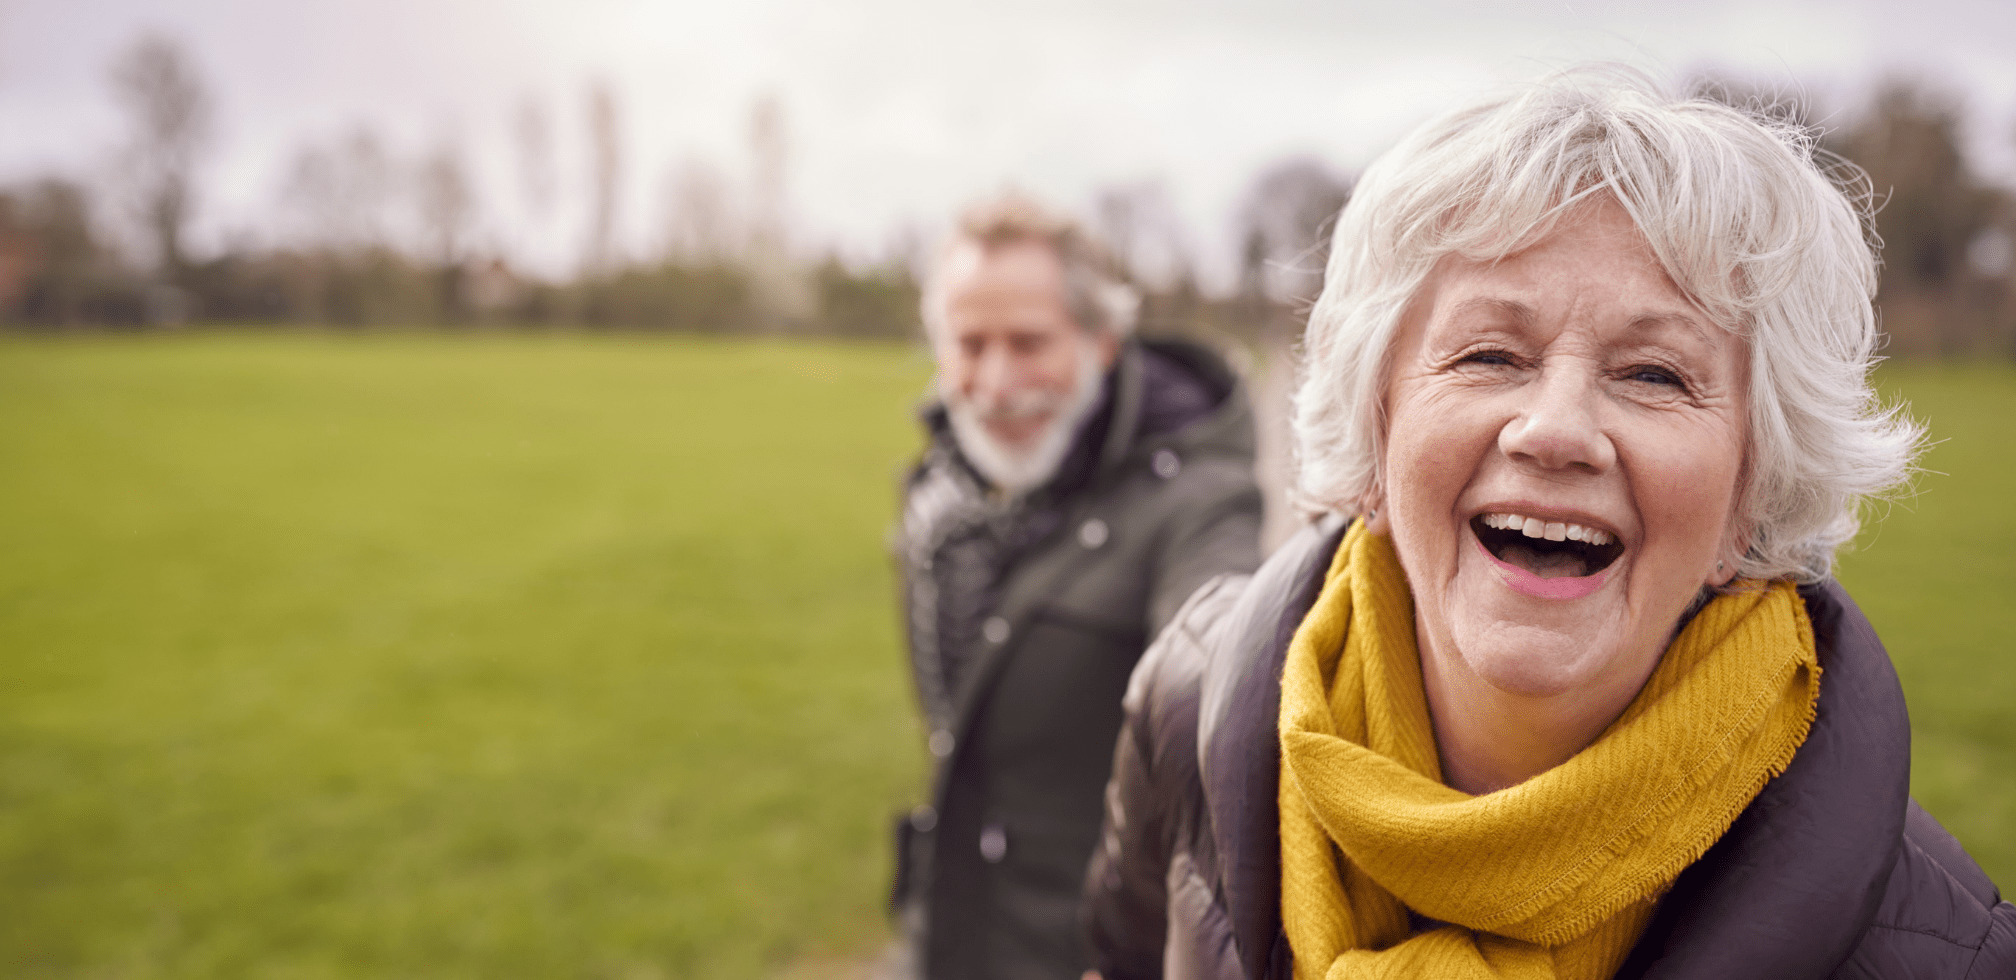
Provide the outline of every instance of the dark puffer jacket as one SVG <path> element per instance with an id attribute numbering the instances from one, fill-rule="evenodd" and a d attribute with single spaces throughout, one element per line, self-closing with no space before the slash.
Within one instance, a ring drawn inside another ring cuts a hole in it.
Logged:
<path id="1" fill-rule="evenodd" d="M 1004 510 L 983 505 L 939 411 L 926 414 L 934 440 L 906 485 L 905 518 L 898 535 L 913 670 L 937 766 L 927 801 L 898 823 L 898 873 L 893 898 L 925 976 L 961 980 L 1076 979 L 1087 965 L 1077 923 L 1084 870 L 1098 840 L 1101 806 L 1128 678 L 1148 643 L 1199 586 L 1219 574 L 1257 567 L 1260 496 L 1253 477 L 1254 429 L 1243 386 L 1216 355 L 1195 345 L 1142 339 L 1125 344 L 1096 408 L 1051 483 Z"/>
<path id="2" fill-rule="evenodd" d="M 1908 797 L 1909 729 L 1902 694 L 1889 659 L 1866 619 L 1837 583 L 1802 589 L 1825 674 L 1812 732 L 1785 773 L 1768 784 L 1719 842 L 1680 876 L 1617 976 L 1667 980 L 1939 978 L 2016 979 L 2016 912 L 1953 837 Z M 1314 602 L 1345 525 L 1334 518 L 1302 532 L 1252 576 L 1220 579 L 1194 596 L 1143 659 L 1130 683 L 1101 849 L 1088 872 L 1086 917 L 1097 965 L 1107 978 L 1290 978 L 1289 946 L 1281 931 L 1277 793 L 1279 673 L 1290 637 Z"/>

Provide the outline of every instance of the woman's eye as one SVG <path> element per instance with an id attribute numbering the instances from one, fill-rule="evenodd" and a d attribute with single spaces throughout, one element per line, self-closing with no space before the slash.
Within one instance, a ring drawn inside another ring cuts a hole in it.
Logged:
<path id="1" fill-rule="evenodd" d="M 1471 363 L 1491 365 L 1510 365 L 1512 362 L 1510 354 L 1498 351 L 1486 351 L 1469 355 L 1463 359 Z"/>
<path id="2" fill-rule="evenodd" d="M 1629 375 L 1629 379 L 1642 383 L 1669 386 L 1680 386 L 1682 383 L 1678 376 L 1667 370 L 1648 366 L 1633 368 Z"/>

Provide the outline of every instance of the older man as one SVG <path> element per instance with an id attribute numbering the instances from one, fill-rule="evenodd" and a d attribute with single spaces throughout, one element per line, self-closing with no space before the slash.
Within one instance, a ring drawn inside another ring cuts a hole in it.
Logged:
<path id="1" fill-rule="evenodd" d="M 1081 229 L 1013 195 L 966 213 L 926 286 L 922 313 L 937 362 L 939 400 L 924 412 L 929 444 L 907 481 L 899 541 L 913 672 L 936 770 L 930 798 L 900 824 L 896 901 L 923 976 L 935 978 L 1076 978 L 1086 965 L 1076 918 L 1083 871 L 1095 844 L 1126 681 L 1143 648 L 1194 589 L 1218 574 L 1256 566 L 1261 502 L 1253 477 L 1254 425 L 1241 384 L 1216 356 L 1196 345 L 1130 338 L 1135 299 Z"/>

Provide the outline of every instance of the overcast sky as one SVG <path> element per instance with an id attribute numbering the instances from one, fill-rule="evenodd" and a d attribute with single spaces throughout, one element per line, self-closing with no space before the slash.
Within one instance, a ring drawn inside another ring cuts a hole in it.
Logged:
<path id="1" fill-rule="evenodd" d="M 1791 0 L 1679 3 L 1556 3 L 1039 0 L 977 5 L 946 0 L 784 0 L 651 3 L 611 0 L 0 0 L 0 181 L 54 171 L 104 174 L 122 133 L 105 66 L 145 29 L 184 41 L 214 88 L 219 119 L 200 199 L 198 249 L 272 225 L 281 185 L 296 148 L 367 122 L 406 156 L 449 142 L 463 147 L 478 174 L 486 240 L 552 268 L 581 249 L 587 87 L 603 78 L 618 92 L 625 144 L 622 237 L 631 252 L 647 252 L 662 229 L 666 174 L 682 160 L 703 159 L 741 183 L 749 170 L 749 106 L 765 92 L 781 100 L 789 139 L 788 206 L 799 245 L 875 255 L 902 226 L 932 233 L 958 203 L 1010 182 L 1083 209 L 1102 184 L 1160 180 L 1176 202 L 1207 265 L 1226 262 L 1228 222 L 1251 176 L 1270 160 L 1313 153 L 1346 170 L 1360 167 L 1415 122 L 1472 95 L 1584 59 L 1621 60 L 1669 73 L 1719 67 L 1833 105 L 1849 105 L 1886 72 L 1924 75 L 1967 98 L 1970 145 L 1996 178 L 2016 184 L 2016 1 L 1934 0 L 1909 4 Z M 564 212 L 542 223 L 529 219 L 512 144 L 511 113 L 526 98 L 542 101 L 558 126 Z"/>

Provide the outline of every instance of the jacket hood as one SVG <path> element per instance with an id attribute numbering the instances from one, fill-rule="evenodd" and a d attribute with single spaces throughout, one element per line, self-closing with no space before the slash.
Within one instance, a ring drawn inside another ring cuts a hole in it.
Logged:
<path id="1" fill-rule="evenodd" d="M 1181 452 L 1222 453 L 1250 459 L 1256 448 L 1251 408 L 1242 382 L 1219 355 L 1200 344 L 1174 339 L 1133 339 L 1124 344 L 1111 375 L 1113 410 L 1099 455 L 1101 472 L 1117 466 L 1131 457 L 1149 454 L 1160 448 L 1173 448 Z"/>

